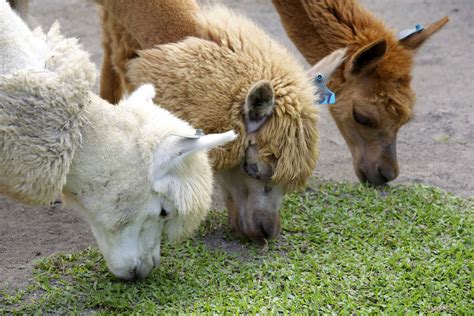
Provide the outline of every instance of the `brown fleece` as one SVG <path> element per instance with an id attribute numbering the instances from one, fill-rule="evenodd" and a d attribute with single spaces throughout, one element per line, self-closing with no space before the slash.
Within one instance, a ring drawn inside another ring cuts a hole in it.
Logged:
<path id="1" fill-rule="evenodd" d="M 215 169 L 220 170 L 236 166 L 241 162 L 248 142 L 242 113 L 245 99 L 252 86 L 260 80 L 267 80 L 273 83 L 276 107 L 273 114 L 257 133 L 257 140 L 260 158 L 275 164 L 275 170 L 272 180 L 288 190 L 303 186 L 315 168 L 318 155 L 317 109 L 313 104 L 315 91 L 302 66 L 296 62 L 289 52 L 269 37 L 253 23 L 242 16 L 236 15 L 222 7 L 205 8 L 195 17 L 198 24 L 198 37 L 190 37 L 175 43 L 160 45 L 154 48 L 140 51 L 137 58 L 130 59 L 123 53 L 119 53 L 125 41 L 129 46 L 131 37 L 125 34 L 125 29 L 116 24 L 113 29 L 104 27 L 105 38 L 111 38 L 112 63 L 122 79 L 129 78 L 129 84 L 120 87 L 129 91 L 138 85 L 144 83 L 153 83 L 157 90 L 156 102 L 181 118 L 188 121 L 196 128 L 203 128 L 206 133 L 213 133 L 233 129 L 241 135 L 238 140 L 220 149 L 213 150 L 210 155 Z M 130 60 L 129 69 L 125 69 L 124 65 Z"/>
<path id="2" fill-rule="evenodd" d="M 121 25 L 125 26 L 127 32 L 132 35 L 142 49 L 151 48 L 156 45 L 166 43 L 178 41 L 185 37 L 196 35 L 196 24 L 193 15 L 200 9 L 194 0 L 136 0 L 132 1 L 128 0 L 97 0 L 107 12 L 120 20 Z"/>

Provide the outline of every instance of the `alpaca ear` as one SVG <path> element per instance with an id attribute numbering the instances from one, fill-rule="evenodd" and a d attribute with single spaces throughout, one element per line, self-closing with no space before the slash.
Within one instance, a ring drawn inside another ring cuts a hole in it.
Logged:
<path id="1" fill-rule="evenodd" d="M 153 176 L 154 182 L 167 174 L 170 170 L 179 165 L 183 158 L 192 153 L 199 151 L 210 149 L 234 140 L 237 138 L 237 134 L 233 131 L 229 131 L 227 132 L 218 134 L 181 136 L 175 135 L 170 135 L 164 140 L 158 144 L 153 155 Z"/>
<path id="2" fill-rule="evenodd" d="M 346 48 L 340 49 L 334 51 L 330 54 L 325 57 L 312 67 L 308 72 L 309 78 L 313 79 L 316 75 L 321 74 L 324 78 L 329 79 L 334 71 L 341 65 L 345 58 Z"/>
<path id="3" fill-rule="evenodd" d="M 270 81 L 263 80 L 256 83 L 250 90 L 246 98 L 244 108 L 244 114 L 247 133 L 251 133 L 256 131 L 263 125 L 273 112 L 275 105 L 275 99 L 273 87 Z"/>
<path id="4" fill-rule="evenodd" d="M 382 58 L 386 54 L 387 45 L 386 40 L 382 38 L 367 45 L 358 50 L 354 55 L 351 60 L 352 60 L 351 66 L 349 68 L 350 73 L 356 75 L 366 71 L 373 68 Z"/>
<path id="5" fill-rule="evenodd" d="M 399 41 L 401 45 L 410 50 L 414 50 L 418 48 L 432 35 L 441 29 L 445 25 L 449 22 L 449 18 L 447 16 L 429 25 L 420 32 L 416 33 L 412 35 L 402 39 Z"/>

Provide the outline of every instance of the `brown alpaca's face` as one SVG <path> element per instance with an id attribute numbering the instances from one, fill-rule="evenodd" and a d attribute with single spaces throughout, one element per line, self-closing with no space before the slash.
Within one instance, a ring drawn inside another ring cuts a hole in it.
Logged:
<path id="1" fill-rule="evenodd" d="M 245 237 L 257 241 L 261 241 L 275 237 L 279 234 L 281 226 L 279 212 L 284 193 L 280 186 L 265 180 L 257 176 L 258 168 L 254 163 L 243 162 L 240 166 L 227 170 L 216 172 L 216 179 L 222 190 L 229 217 L 229 222 L 233 229 Z"/>
<path id="2" fill-rule="evenodd" d="M 229 215 L 229 222 L 235 230 L 247 238 L 258 241 L 275 237 L 280 232 L 280 215 L 279 211 L 284 193 L 281 187 L 271 181 L 274 171 L 274 164 L 270 161 L 263 160 L 259 155 L 259 149 L 256 142 L 256 133 L 272 114 L 275 105 L 273 85 L 268 81 L 259 81 L 250 89 L 245 101 L 243 117 L 246 128 L 245 143 L 245 155 L 239 166 L 216 172 L 216 179 L 222 190 Z"/>
<path id="3" fill-rule="evenodd" d="M 396 108 L 389 96 L 391 91 L 382 91 L 374 92 L 372 87 L 376 84 L 373 78 L 367 77 L 345 83 L 337 93 L 337 104 L 330 107 L 330 111 L 352 154 L 354 171 L 361 182 L 365 182 L 374 185 L 382 185 L 396 178 L 399 173 L 396 148 L 397 134 L 401 126 L 407 122 L 410 117 L 409 115 L 400 116 L 394 111 L 389 111 Z M 414 94 L 408 86 L 396 91 L 398 97 L 406 102 L 405 106 L 409 109 L 413 108 Z"/>
<path id="4" fill-rule="evenodd" d="M 246 130 L 244 149 L 245 154 L 239 166 L 216 173 L 216 178 L 222 189 L 229 214 L 229 221 L 233 228 L 247 238 L 258 241 L 274 237 L 279 233 L 281 226 L 279 212 L 285 191 L 282 184 L 272 181 L 278 161 L 274 153 L 264 157 L 260 154 L 259 145 L 264 146 L 258 139 L 259 128 L 265 124 L 274 111 L 275 103 L 275 93 L 270 81 L 259 81 L 250 89 L 245 101 L 243 117 Z M 317 74 L 323 74 L 327 79 L 334 72 L 344 59 L 346 49 L 339 49 L 325 57 L 310 70 L 308 74 L 312 79 Z M 300 153 L 300 157 L 294 157 L 294 159 L 312 159 Z M 294 170 L 293 177 L 299 170 Z"/>
<path id="5" fill-rule="evenodd" d="M 383 185 L 395 179 L 399 173 L 396 148 L 397 134 L 401 126 L 405 124 L 411 117 L 415 97 L 410 85 L 410 67 L 405 67 L 405 73 L 382 75 L 384 71 L 380 67 L 380 62 L 386 53 L 386 43 L 383 39 L 372 43 L 353 52 L 348 59 L 342 74 L 343 78 L 336 88 L 337 100 L 336 104 L 330 106 L 330 111 L 352 154 L 354 170 L 360 181 L 374 185 Z"/>
<path id="6" fill-rule="evenodd" d="M 351 152 L 353 159 L 353 166 L 357 176 L 361 182 L 367 182 L 374 185 L 382 185 L 396 178 L 399 172 L 399 166 L 397 161 L 396 144 L 398 131 L 411 117 L 415 99 L 415 95 L 410 86 L 412 58 L 412 54 L 431 36 L 443 27 L 450 20 L 446 17 L 429 25 L 422 31 L 388 44 L 383 37 L 364 46 L 360 43 L 349 45 L 348 56 L 342 75 L 335 80 L 335 91 L 337 95 L 337 103 L 330 106 L 330 111 Z"/>

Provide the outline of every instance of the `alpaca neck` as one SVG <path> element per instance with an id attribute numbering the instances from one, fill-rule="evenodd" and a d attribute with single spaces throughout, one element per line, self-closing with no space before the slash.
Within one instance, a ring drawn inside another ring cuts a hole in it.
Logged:
<path id="1" fill-rule="evenodd" d="M 313 65 L 332 52 L 337 49 L 346 47 L 357 41 L 357 38 L 374 37 L 374 40 L 385 35 L 387 31 L 382 21 L 377 18 L 370 12 L 361 7 L 357 1 L 351 0 L 337 0 L 321 4 L 305 0 L 286 1 L 288 0 L 272 0 L 275 7 L 279 13 L 286 31 L 291 39 L 308 62 Z"/>
<path id="2" fill-rule="evenodd" d="M 127 31 L 140 45 L 142 49 L 152 48 L 156 45 L 179 41 L 184 38 L 190 36 L 196 36 L 196 32 L 197 25 L 193 15 L 200 9 L 194 0 L 157 0 L 133 1 L 99 0 L 105 11 L 114 16 Z"/>
<path id="3" fill-rule="evenodd" d="M 343 44 L 338 47 L 329 42 L 322 34 L 321 25 L 316 25 L 309 17 L 301 0 L 292 1 L 282 0 L 272 0 L 273 4 L 280 16 L 283 25 L 288 35 L 309 64 L 313 65 L 334 50 L 343 47 Z"/>
<path id="4" fill-rule="evenodd" d="M 44 58 L 40 58 L 44 55 L 45 47 L 45 43 L 35 38 L 32 33 L 21 19 L 10 7 L 4 0 L 0 0 L 0 74 L 6 74 L 21 69 L 44 69 Z"/>

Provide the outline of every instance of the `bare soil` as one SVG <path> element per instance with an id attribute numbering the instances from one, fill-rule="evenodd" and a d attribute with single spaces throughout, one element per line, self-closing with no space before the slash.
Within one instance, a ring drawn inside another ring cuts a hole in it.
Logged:
<path id="1" fill-rule="evenodd" d="M 460 195 L 473 196 L 474 188 L 474 113 L 472 106 L 474 95 L 474 86 L 473 82 L 474 66 L 472 59 L 474 48 L 474 0 L 403 0 L 399 1 L 381 0 L 361 0 L 365 5 L 387 21 L 389 25 L 401 29 L 411 27 L 417 23 L 428 23 L 447 15 L 451 18 L 449 24 L 423 47 L 418 54 L 414 74 L 414 86 L 417 92 L 416 117 L 399 132 L 398 149 L 401 174 L 395 182 L 402 183 L 419 182 L 437 186 Z M 74 252 L 96 244 L 87 225 L 74 211 L 57 207 L 28 207 L 0 198 L 0 287 L 19 288 L 26 284 L 35 259 L 59 252 Z M 31 0 L 29 24 L 48 29 L 55 19 L 59 20 L 65 35 L 79 38 L 84 47 L 90 52 L 93 60 L 100 68 L 101 60 L 100 33 L 98 13 L 94 4 L 83 0 Z M 327 110 L 322 108 L 320 128 L 322 137 L 320 145 L 321 156 L 315 173 L 320 179 L 357 182 L 352 170 L 350 154 Z M 221 2 L 248 15 L 303 60 L 286 36 L 280 24 L 279 19 L 269 0 L 225 0 Z M 214 246 L 236 248 L 236 245 L 225 245 L 211 237 Z M 216 194 L 215 207 L 222 208 L 221 198 Z"/>

